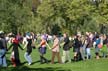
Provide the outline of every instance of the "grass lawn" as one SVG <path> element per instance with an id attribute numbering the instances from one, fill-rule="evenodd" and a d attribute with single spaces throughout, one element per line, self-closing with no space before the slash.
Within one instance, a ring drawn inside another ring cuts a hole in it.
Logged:
<path id="1" fill-rule="evenodd" d="M 96 60 L 94 57 L 94 50 L 92 50 L 92 53 L 93 55 L 91 60 L 82 61 L 69 63 L 63 64 L 57 64 L 59 63 L 52 64 L 48 63 L 50 64 L 40 64 L 39 59 L 39 54 L 38 49 L 33 49 L 33 51 L 31 55 L 32 56 L 33 64 L 30 66 L 29 67 L 25 59 L 24 58 L 24 54 L 26 50 L 25 48 L 25 50 L 21 51 L 23 50 L 20 50 L 20 59 L 23 64 L 23 65 L 20 66 L 16 68 L 13 68 L 11 62 L 10 63 L 10 58 L 11 50 L 8 52 L 6 56 L 7 56 L 8 68 L 0 68 L 0 71 L 108 71 L 108 58 L 104 59 L 102 59 Z M 51 50 L 47 49 L 47 52 L 45 57 L 47 57 L 50 61 L 51 57 Z M 73 57 L 73 53 L 71 48 L 71 54 L 70 52 L 71 58 Z M 61 49 L 61 56 L 62 54 L 62 47 Z M 55 59 L 55 63 L 57 60 L 58 59 Z"/>

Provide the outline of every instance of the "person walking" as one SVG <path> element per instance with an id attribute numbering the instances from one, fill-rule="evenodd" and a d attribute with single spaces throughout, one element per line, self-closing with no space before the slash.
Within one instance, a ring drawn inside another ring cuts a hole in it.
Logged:
<path id="1" fill-rule="evenodd" d="M 7 67 L 6 56 L 7 47 L 7 43 L 5 39 L 4 32 L 2 31 L 0 31 L 0 66 L 5 67 Z"/>
<path id="2" fill-rule="evenodd" d="M 32 42 L 33 44 L 32 40 L 33 42 L 32 37 L 30 33 L 27 33 L 26 37 L 26 41 L 27 40 L 25 45 L 23 49 L 27 48 L 26 52 L 25 52 L 24 56 L 28 63 L 28 65 L 31 65 L 32 63 L 31 52 L 32 54 Z"/>
<path id="3" fill-rule="evenodd" d="M 70 63 L 71 62 L 70 53 L 70 46 L 69 45 L 70 41 L 68 36 L 65 32 L 64 37 L 64 41 L 63 45 L 64 43 L 63 48 L 63 54 L 62 59 L 62 63 L 65 63 L 67 59 Z"/>
<path id="4" fill-rule="evenodd" d="M 96 59 L 100 59 L 99 51 L 100 51 L 99 47 L 97 46 L 101 44 L 101 38 L 100 40 L 99 35 L 96 35 L 96 40 L 94 41 L 94 45 L 95 49 Z"/>
<path id="5" fill-rule="evenodd" d="M 39 49 L 40 57 L 40 62 L 41 64 L 45 63 L 43 62 L 48 63 L 48 60 L 43 56 L 45 55 L 47 50 L 46 46 L 48 45 L 48 46 L 50 50 L 50 48 L 48 44 L 45 36 L 43 34 L 41 37 L 41 41 L 39 45 Z"/>
<path id="6" fill-rule="evenodd" d="M 19 40 L 16 38 L 16 36 L 14 36 L 12 44 L 9 46 L 8 50 L 10 50 L 12 48 L 12 54 L 11 54 L 11 62 L 12 62 L 13 67 L 19 66 L 22 63 L 20 62 L 20 58 L 19 58 L 19 50 L 18 49 L 19 46 L 22 51 L 23 49 L 19 43 Z M 13 47 L 13 48 L 12 47 Z"/>
<path id="7" fill-rule="evenodd" d="M 76 37 L 75 35 L 73 46 L 74 57 L 74 61 L 78 61 L 82 59 L 81 56 L 80 49 L 82 45 L 81 38 L 81 37 L 77 35 Z"/>
<path id="8" fill-rule="evenodd" d="M 91 59 L 91 50 L 92 44 L 92 40 L 90 40 L 89 35 L 86 35 L 86 39 L 87 43 L 86 48 L 86 55 L 87 59 Z"/>
<path id="9" fill-rule="evenodd" d="M 54 35 L 54 41 L 52 49 L 52 55 L 51 64 L 55 64 L 54 63 L 55 56 L 57 56 L 59 64 L 60 62 L 61 64 L 61 60 L 59 48 L 60 48 L 59 44 L 59 40 L 57 36 L 58 35 Z"/>

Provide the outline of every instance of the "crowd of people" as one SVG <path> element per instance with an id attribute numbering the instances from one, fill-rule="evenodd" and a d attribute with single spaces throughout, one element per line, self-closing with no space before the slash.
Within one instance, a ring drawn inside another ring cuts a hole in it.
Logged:
<path id="1" fill-rule="evenodd" d="M 32 56 L 31 58 L 32 49 L 38 48 L 38 52 L 40 53 L 40 62 L 41 64 L 45 63 L 49 63 L 49 61 L 45 56 L 45 55 L 47 52 L 47 48 L 51 50 L 52 53 L 51 58 L 51 64 L 54 64 L 54 60 L 56 56 L 58 60 L 58 63 L 63 64 L 67 62 L 67 61 L 71 63 L 73 61 L 87 60 L 92 58 L 93 57 L 91 53 L 91 49 L 94 49 L 95 57 L 97 59 L 103 58 L 107 58 L 108 50 L 108 35 L 95 33 L 87 32 L 86 31 L 85 35 L 78 32 L 77 34 L 70 37 L 67 33 L 64 33 L 63 36 L 58 36 L 57 34 L 51 35 L 53 36 L 46 34 L 37 34 L 37 35 L 32 32 L 28 32 L 23 35 L 25 36 L 23 36 L 20 34 L 15 34 L 11 33 L 6 35 L 3 31 L 0 31 L 0 66 L 5 67 L 9 66 L 8 65 L 6 61 L 6 52 L 7 52 L 12 48 L 11 54 L 10 58 L 11 58 L 10 60 L 14 68 L 15 67 L 21 65 L 20 57 L 19 52 L 19 47 L 22 50 L 26 49 L 26 51 L 24 55 L 25 60 L 29 63 L 27 64 L 30 65 L 32 64 Z M 70 57 L 70 50 L 73 49 L 73 52 L 74 54 L 72 59 L 72 54 Z M 60 55 L 60 47 L 63 50 L 62 55 L 61 57 Z M 48 45 L 52 43 L 52 46 L 50 46 Z M 37 41 L 38 45 L 35 44 Z M 23 47 L 20 45 L 24 45 Z M 6 45 L 8 44 L 9 46 Z M 100 53 L 101 51 L 101 55 Z"/>

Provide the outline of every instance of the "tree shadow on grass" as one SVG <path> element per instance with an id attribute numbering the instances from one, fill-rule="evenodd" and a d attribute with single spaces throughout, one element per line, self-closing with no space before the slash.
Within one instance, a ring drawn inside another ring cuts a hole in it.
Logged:
<path id="1" fill-rule="evenodd" d="M 34 65 L 36 63 L 41 63 L 39 59 L 38 61 L 33 62 L 32 65 Z M 48 60 L 48 63 L 51 63 L 51 60 Z M 45 64 L 45 63 L 46 62 L 42 63 Z M 57 63 L 57 62 L 56 61 L 56 63 Z"/>
<path id="2" fill-rule="evenodd" d="M 52 67 L 40 68 L 29 68 L 25 66 L 21 67 L 13 68 L 1 68 L 0 71 L 72 71 L 68 69 L 64 69 L 60 67 L 55 67 L 57 68 Z"/>
<path id="3" fill-rule="evenodd" d="M 35 63 L 39 63 L 41 61 L 39 60 L 32 63 L 33 66 Z"/>
<path id="4" fill-rule="evenodd" d="M 11 67 L 12 63 L 11 60 L 9 60 L 7 59 L 6 61 L 9 67 L 10 65 Z M 26 62 L 21 62 L 20 66 L 22 66 L 26 64 L 28 62 L 24 61 Z"/>

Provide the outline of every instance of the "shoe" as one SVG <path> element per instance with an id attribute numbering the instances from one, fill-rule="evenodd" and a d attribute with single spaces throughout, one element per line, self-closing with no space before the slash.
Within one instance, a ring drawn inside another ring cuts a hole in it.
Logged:
<path id="1" fill-rule="evenodd" d="M 49 63 L 47 59 L 45 62 L 47 65 Z"/>
<path id="2" fill-rule="evenodd" d="M 13 64 L 13 67 L 16 67 L 16 64 Z"/>
<path id="3" fill-rule="evenodd" d="M 28 65 L 31 65 L 33 63 L 28 63 Z"/>

